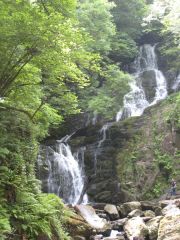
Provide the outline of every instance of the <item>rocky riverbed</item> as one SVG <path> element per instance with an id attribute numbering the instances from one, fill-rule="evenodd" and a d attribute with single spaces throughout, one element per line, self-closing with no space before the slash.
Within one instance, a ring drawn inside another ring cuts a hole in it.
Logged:
<path id="1" fill-rule="evenodd" d="M 102 239 L 107 240 L 180 240 L 180 196 L 177 196 L 176 199 L 171 200 L 153 201 L 136 201 L 128 202 L 118 205 L 107 204 L 103 203 L 87 205 L 78 205 L 74 207 L 74 215 L 69 222 L 68 227 L 70 234 L 74 240 L 98 240 Z"/>

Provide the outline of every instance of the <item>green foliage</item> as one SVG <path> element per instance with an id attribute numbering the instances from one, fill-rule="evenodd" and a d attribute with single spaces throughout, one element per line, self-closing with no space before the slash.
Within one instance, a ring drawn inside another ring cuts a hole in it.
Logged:
<path id="1" fill-rule="evenodd" d="M 142 20 L 145 15 L 147 11 L 146 1 L 142 0 L 124 0 L 118 1 L 120 0 L 115 0 L 114 2 L 116 5 L 116 7 L 112 9 L 112 13 L 114 17 L 114 20 L 116 24 L 117 28 L 119 32 L 124 32 L 129 35 L 132 39 L 136 39 L 139 38 L 142 32 L 142 25 L 141 27 Z"/>
<path id="2" fill-rule="evenodd" d="M 169 111 L 166 117 L 167 122 L 170 124 L 170 127 L 174 128 L 178 131 L 180 128 L 180 117 L 179 119 L 180 113 L 180 93 L 176 93 L 176 94 L 169 96 L 167 100 L 167 101 L 175 106 L 172 107 L 174 108 L 170 110 L 172 111 Z"/>
<path id="3" fill-rule="evenodd" d="M 154 196 L 154 197 L 158 197 L 163 193 L 163 189 L 164 189 L 161 184 L 160 182 L 159 182 L 155 184 L 153 188 L 152 193 Z"/>
<path id="4" fill-rule="evenodd" d="M 63 229 L 63 225 L 70 214 L 65 208 L 59 197 L 52 194 L 41 194 L 35 195 L 29 192 L 23 192 L 17 192 L 17 203 L 11 208 L 12 214 L 12 219 L 14 229 L 18 229 L 19 233 L 20 234 L 25 236 L 29 239 L 37 239 L 38 236 L 42 234 L 47 236 L 51 239 L 53 235 L 57 235 L 58 239 L 68 240 L 69 238 Z M 18 228 L 21 227 L 21 229 Z"/>
<path id="5" fill-rule="evenodd" d="M 89 101 L 89 105 L 88 108 L 89 110 L 97 113 L 100 114 L 106 118 L 111 118 L 115 116 L 115 115 L 119 110 L 123 103 L 123 97 L 129 90 L 129 86 L 128 84 L 131 79 L 131 77 L 127 74 L 126 74 L 119 70 L 119 68 L 115 65 L 108 65 L 107 68 L 103 72 L 104 81 L 102 87 L 98 88 L 97 91 L 97 95 L 92 97 Z"/>
<path id="6" fill-rule="evenodd" d="M 112 21 L 112 16 L 110 12 L 110 11 L 114 6 L 114 4 L 109 2 L 106 0 L 81 0 L 79 4 L 78 13 L 78 17 L 80 22 L 80 26 L 82 26 L 85 30 L 85 31 L 89 33 L 92 39 L 92 41 L 89 46 L 92 49 L 99 52 L 103 52 L 105 55 L 111 48 L 111 39 L 115 34 L 115 27 Z"/>
<path id="7" fill-rule="evenodd" d="M 51 240 L 55 235 L 59 239 L 65 240 L 69 238 L 63 226 L 69 214 L 60 199 L 54 195 L 41 194 L 39 183 L 36 179 L 34 166 L 36 161 L 38 148 L 37 147 L 37 138 L 42 138 L 45 132 L 41 132 L 42 124 L 37 125 L 33 124 L 29 119 L 26 114 L 11 111 L 0 116 L 0 143 L 1 147 L 0 152 L 1 153 L 0 158 L 1 163 L 0 170 L 0 208 L 1 212 L 0 221 L 0 235 L 1 239 L 18 239 L 25 238 L 35 240 L 41 235 L 49 237 Z"/>
<path id="8" fill-rule="evenodd" d="M 138 50 L 138 49 L 134 40 L 132 38 L 131 39 L 127 33 L 123 33 L 119 32 L 113 37 L 112 45 L 112 49 L 109 55 L 111 59 L 115 61 L 116 62 L 120 62 L 124 64 L 126 64 L 133 61 L 136 56 L 137 56 Z"/>
<path id="9" fill-rule="evenodd" d="M 151 34 L 159 35 L 163 41 L 161 42 L 160 53 L 164 56 L 163 61 L 167 64 L 167 68 L 172 70 L 179 71 L 179 66 L 180 68 L 179 61 L 179 54 L 177 54 L 180 50 L 180 21 L 178 16 L 179 8 L 179 1 L 177 0 L 164 1 L 158 0 L 154 0 L 153 4 L 150 5 L 149 12 L 148 16 L 145 18 L 143 24 L 145 28 L 145 32 L 151 32 Z"/>
<path id="10" fill-rule="evenodd" d="M 33 119 L 43 121 L 42 118 L 46 116 L 50 116 L 49 123 L 62 121 L 63 116 L 78 112 L 75 92 L 76 88 L 88 86 L 88 76 L 83 69 L 91 69 L 96 66 L 97 54 L 92 54 L 86 51 L 84 47 L 88 40 L 87 36 L 79 27 L 75 19 L 62 14 L 65 7 L 69 7 L 68 11 L 72 12 L 76 1 L 68 1 L 67 3 L 57 0 L 53 2 L 47 0 L 43 5 L 41 1 L 37 1 L 37 4 L 30 4 L 28 0 L 22 0 L 13 2 L 0 1 L 0 30 L 2 34 L 0 41 L 0 51 L 2 55 L 0 62 L 0 96 L 4 98 L 4 106 L 1 101 L 2 108 L 16 108 L 17 111 L 21 109 L 25 112 Z M 37 117 L 37 111 L 42 113 Z"/>

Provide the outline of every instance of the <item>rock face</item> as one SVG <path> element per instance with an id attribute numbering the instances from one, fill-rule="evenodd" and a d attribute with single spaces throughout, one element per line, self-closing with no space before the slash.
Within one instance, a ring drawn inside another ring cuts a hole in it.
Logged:
<path id="1" fill-rule="evenodd" d="M 85 164 L 85 169 L 88 180 L 87 192 L 90 200 L 97 202 L 104 202 L 113 204 L 142 199 L 153 198 L 162 194 L 164 190 L 168 188 L 169 184 L 167 180 L 171 173 L 171 169 L 166 167 L 166 162 L 159 159 L 164 156 L 172 162 L 173 167 L 177 169 L 177 176 L 175 176 L 178 185 L 180 181 L 179 177 L 180 173 L 176 154 L 179 144 L 179 130 L 173 127 L 167 121 L 167 116 L 171 110 L 175 106 L 173 102 L 166 101 L 146 109 L 142 117 L 135 117 L 116 123 L 112 123 L 111 127 L 107 128 L 105 132 L 99 131 L 103 126 L 99 123 L 86 127 L 77 131 L 72 137 L 69 142 L 74 152 L 80 147 L 86 146 L 86 150 L 84 154 Z M 156 192 L 156 183 L 161 184 Z M 153 154 L 158 151 L 157 157 Z M 153 161 L 155 157 L 157 161 Z M 157 213 L 158 216 L 158 208 Z"/>
<path id="2" fill-rule="evenodd" d="M 119 204 L 120 203 L 139 200 L 152 199 L 160 196 L 169 186 L 168 179 L 171 174 L 173 169 L 177 169 L 175 178 L 178 186 L 180 183 L 180 168 L 178 160 L 178 149 L 180 146 L 180 131 L 178 127 L 173 125 L 176 122 L 167 119 L 171 111 L 175 107 L 176 103 L 172 100 L 167 100 L 145 110 L 143 116 L 130 118 L 123 121 L 112 123 L 110 127 L 104 131 L 100 131 L 103 125 L 100 121 L 94 125 L 85 126 L 76 131 L 68 142 L 71 147 L 73 153 L 77 153 L 79 149 L 84 148 L 84 157 L 85 173 L 87 177 L 87 192 L 90 201 L 101 203 Z M 42 188 L 44 192 L 48 191 L 47 186 L 48 166 L 44 164 L 38 168 L 39 177 L 42 181 Z M 161 215 L 156 205 L 156 215 Z M 49 139 L 46 144 L 49 145 Z M 154 210 L 153 208 L 148 210 Z"/>
<path id="3" fill-rule="evenodd" d="M 156 92 L 156 87 L 157 87 L 156 83 L 156 79 L 155 72 L 151 70 L 147 71 L 146 71 L 141 74 L 142 87 L 143 87 L 145 92 L 146 98 L 149 101 L 147 102 L 152 102 L 155 96 Z"/>

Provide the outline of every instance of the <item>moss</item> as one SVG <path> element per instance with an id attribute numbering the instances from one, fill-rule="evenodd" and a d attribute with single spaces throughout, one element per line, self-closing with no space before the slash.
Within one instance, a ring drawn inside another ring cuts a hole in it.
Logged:
<path id="1" fill-rule="evenodd" d="M 168 188 L 169 180 L 172 176 L 178 179 L 179 169 L 177 161 L 176 152 L 178 157 L 178 152 L 173 144 L 171 128 L 169 127 L 168 120 L 170 117 L 173 122 L 173 114 L 175 109 L 177 98 L 180 94 L 175 94 L 166 100 L 161 102 L 156 106 L 151 107 L 147 109 L 145 114 L 139 118 L 132 118 L 124 121 L 119 124 L 119 128 L 126 129 L 128 136 L 119 150 L 116 159 L 118 164 L 117 169 L 117 174 L 119 179 L 122 184 L 123 188 L 134 194 L 134 198 L 140 191 L 140 195 L 145 198 L 152 198 L 161 195 L 166 188 Z M 174 171 L 176 167 L 176 165 L 178 170 Z"/>

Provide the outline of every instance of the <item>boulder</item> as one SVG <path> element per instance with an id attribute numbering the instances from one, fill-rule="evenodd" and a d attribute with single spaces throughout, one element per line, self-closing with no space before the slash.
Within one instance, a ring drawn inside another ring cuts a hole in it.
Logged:
<path id="1" fill-rule="evenodd" d="M 163 218 L 160 222 L 158 233 L 158 237 L 157 240 L 179 240 L 180 238 L 180 214 L 176 214 L 178 215 L 168 215 Z"/>
<path id="2" fill-rule="evenodd" d="M 146 210 L 145 212 L 144 210 L 144 216 L 147 217 L 155 218 L 155 216 L 156 216 L 154 212 L 150 210 Z"/>
<path id="3" fill-rule="evenodd" d="M 77 205 L 76 204 L 75 209 L 84 219 L 93 229 L 97 229 L 95 230 L 100 233 L 104 233 L 108 235 L 111 229 L 111 225 L 104 219 L 102 219 L 97 215 L 95 211 L 91 206 L 87 205 Z"/>
<path id="4" fill-rule="evenodd" d="M 172 204 L 176 204 L 174 203 L 178 200 L 177 199 L 175 200 L 163 200 L 159 202 L 161 207 L 164 208 L 169 205 Z"/>
<path id="5" fill-rule="evenodd" d="M 120 214 L 122 217 L 126 217 L 130 212 L 136 209 L 142 210 L 141 209 L 141 203 L 137 201 L 132 201 L 134 202 L 129 202 L 122 204 L 119 208 Z"/>
<path id="6" fill-rule="evenodd" d="M 149 71 L 145 71 L 142 73 L 140 79 L 141 77 L 142 86 L 144 90 L 146 97 L 146 99 L 150 102 L 152 102 L 154 98 L 155 97 L 157 84 L 156 83 L 156 74 L 154 70 L 147 70 Z"/>
<path id="7" fill-rule="evenodd" d="M 180 215 L 180 209 L 175 205 L 177 204 L 173 203 L 168 205 L 164 208 L 163 207 L 162 214 L 162 215 L 167 216 L 169 216 Z"/>
<path id="8" fill-rule="evenodd" d="M 141 206 L 143 211 L 148 210 L 150 210 L 155 211 L 155 210 L 158 206 L 159 204 L 155 202 L 149 201 L 141 201 L 140 204 L 141 202 Z"/>
<path id="9" fill-rule="evenodd" d="M 128 214 L 128 218 L 137 217 L 139 216 L 140 217 L 144 215 L 143 211 L 139 209 L 136 209 L 132 211 Z"/>
<path id="10" fill-rule="evenodd" d="M 160 221 L 163 217 L 162 216 L 158 216 L 154 218 L 147 222 L 146 224 L 148 228 L 149 232 L 149 239 L 152 240 L 157 240 L 158 233 L 158 229 Z"/>
<path id="11" fill-rule="evenodd" d="M 122 218 L 124 219 L 119 219 L 115 221 L 111 222 L 112 228 L 112 230 L 122 231 L 123 229 L 123 227 L 125 223 L 128 219 L 129 218 Z"/>
<path id="12" fill-rule="evenodd" d="M 119 214 L 117 209 L 115 205 L 109 204 L 107 204 L 104 209 L 104 210 L 109 216 L 111 220 L 115 220 L 119 218 Z"/>
<path id="13" fill-rule="evenodd" d="M 74 213 L 70 218 L 69 217 L 66 223 L 66 226 L 65 226 L 71 237 L 72 236 L 74 239 L 74 236 L 78 236 L 79 238 L 79 236 L 84 237 L 88 239 L 93 233 L 93 229 L 89 224 L 85 222 L 83 218 L 79 215 Z"/>
<path id="14" fill-rule="evenodd" d="M 145 224 L 143 220 L 139 217 L 135 217 L 130 219 L 125 223 L 124 228 L 124 230 L 128 238 L 129 239 L 131 240 L 136 237 L 139 238 L 145 238 L 148 234 L 148 228 Z"/>

